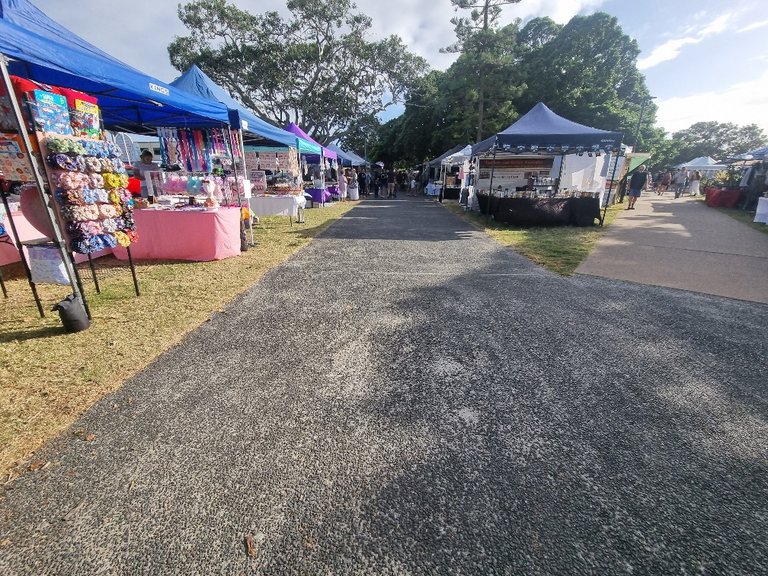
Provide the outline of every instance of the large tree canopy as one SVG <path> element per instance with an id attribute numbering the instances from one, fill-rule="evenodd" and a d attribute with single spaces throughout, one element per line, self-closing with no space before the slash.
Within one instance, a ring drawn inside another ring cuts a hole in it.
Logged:
<path id="1" fill-rule="evenodd" d="M 738 155 L 763 146 L 768 145 L 768 139 L 763 131 L 755 124 L 740 126 L 730 123 L 712 122 L 698 122 L 686 129 L 675 132 L 671 137 L 660 142 L 657 151 L 652 158 L 651 163 L 654 168 L 662 168 L 679 164 L 703 156 L 709 156 L 720 161 L 730 159 Z"/>
<path id="2" fill-rule="evenodd" d="M 285 20 L 276 11 L 255 15 L 240 9 L 225 0 L 194 0 L 178 8 L 178 16 L 191 35 L 175 38 L 168 48 L 172 64 L 181 72 L 194 63 L 245 105 L 264 118 L 281 126 L 293 120 L 319 141 L 325 143 L 338 138 L 343 139 L 354 125 L 373 123 L 376 115 L 404 98 L 412 81 L 427 70 L 426 61 L 408 51 L 399 37 L 393 36 L 374 42 L 366 38 L 372 24 L 370 18 L 358 12 L 352 0 L 287 0 L 287 6 L 292 18 Z"/>

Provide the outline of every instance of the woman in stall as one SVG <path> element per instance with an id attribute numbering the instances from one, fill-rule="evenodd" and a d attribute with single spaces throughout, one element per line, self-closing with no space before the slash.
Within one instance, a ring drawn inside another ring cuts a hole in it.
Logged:
<path id="1" fill-rule="evenodd" d="M 153 154 L 150 150 L 146 149 L 141 152 L 140 161 L 133 165 L 134 177 L 140 180 L 141 192 L 141 197 L 146 198 L 148 194 L 148 190 L 146 180 L 144 176 L 144 172 L 155 171 L 160 171 L 160 165 L 153 161 Z"/>
<path id="2" fill-rule="evenodd" d="M 348 183 L 346 172 L 346 170 L 340 168 L 338 172 L 338 185 L 339 197 L 340 201 L 345 201 L 347 197 L 347 191 Z"/>

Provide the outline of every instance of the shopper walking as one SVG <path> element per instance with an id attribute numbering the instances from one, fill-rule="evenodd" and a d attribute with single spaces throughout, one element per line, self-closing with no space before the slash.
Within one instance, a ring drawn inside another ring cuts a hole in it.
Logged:
<path id="1" fill-rule="evenodd" d="M 688 177 L 687 172 L 684 168 L 679 168 L 674 177 L 675 193 L 675 198 L 679 198 L 684 192 Z"/>
<path id="2" fill-rule="evenodd" d="M 645 165 L 640 165 L 636 171 L 632 175 L 630 179 L 628 197 L 628 206 L 625 210 L 634 210 L 635 203 L 640 196 L 643 190 L 647 188 L 649 183 L 649 176 Z"/>

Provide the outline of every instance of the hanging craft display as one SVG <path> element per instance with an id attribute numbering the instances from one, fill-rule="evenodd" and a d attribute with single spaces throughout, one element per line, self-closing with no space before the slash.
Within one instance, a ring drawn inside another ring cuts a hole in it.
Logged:
<path id="1" fill-rule="evenodd" d="M 167 165 L 178 165 L 190 172 L 210 172 L 214 166 L 213 157 L 222 156 L 229 156 L 230 152 L 239 158 L 239 146 L 231 147 L 231 143 L 225 131 L 220 129 L 197 130 L 170 128 L 159 128 L 158 133 L 160 144 L 162 162 Z"/>
<path id="2" fill-rule="evenodd" d="M 119 159 L 119 149 L 114 143 L 96 140 L 76 139 L 50 136 L 43 142 L 48 153 L 46 159 L 49 166 L 55 201 L 66 224 L 65 230 L 71 250 L 78 253 L 87 254 L 118 246 L 128 246 L 137 239 L 132 213 L 133 203 L 131 194 L 127 191 L 128 179 L 124 163 Z"/>

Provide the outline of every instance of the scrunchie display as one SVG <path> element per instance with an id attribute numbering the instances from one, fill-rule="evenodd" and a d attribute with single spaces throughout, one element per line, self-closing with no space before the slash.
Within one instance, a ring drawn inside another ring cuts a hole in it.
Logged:
<path id="1" fill-rule="evenodd" d="M 51 153 L 71 153 L 81 155 L 86 155 L 86 150 L 80 141 L 63 138 L 49 137 L 46 140 L 46 146 Z"/>
<path id="2" fill-rule="evenodd" d="M 82 188 L 84 186 L 89 182 L 88 178 L 84 174 L 73 172 L 63 172 L 51 178 L 55 180 L 58 186 L 66 190 L 70 190 Z"/>
<path id="3" fill-rule="evenodd" d="M 90 187 L 95 189 L 104 188 L 104 181 L 102 175 L 97 173 L 93 173 L 88 175 L 88 179 Z"/>
<path id="4" fill-rule="evenodd" d="M 127 234 L 119 230 L 113 233 L 119 245 L 123 247 L 128 247 L 131 243 L 131 239 Z"/>
<path id="5" fill-rule="evenodd" d="M 99 201 L 98 190 L 87 188 L 83 188 L 82 193 L 83 199 L 86 204 L 94 204 Z"/>
<path id="6" fill-rule="evenodd" d="M 116 223 L 115 219 L 107 218 L 101 222 L 103 229 L 104 233 L 115 233 L 117 229 Z"/>
<path id="7" fill-rule="evenodd" d="M 114 169 L 114 172 L 120 174 L 126 174 L 126 171 L 125 164 L 122 160 L 118 158 L 113 158 L 112 161 Z"/>
<path id="8" fill-rule="evenodd" d="M 109 172 L 114 172 L 114 165 L 111 159 L 107 158 L 102 158 L 101 161 L 101 171 L 102 173 Z"/>
<path id="9" fill-rule="evenodd" d="M 109 194 L 107 190 L 103 188 L 100 188 L 96 190 L 98 202 L 106 203 L 109 202 Z"/>
<path id="10" fill-rule="evenodd" d="M 104 219 L 114 218 L 118 216 L 117 211 L 115 206 L 111 204 L 102 204 L 98 206 L 99 210 L 99 215 Z"/>
<path id="11" fill-rule="evenodd" d="M 47 161 L 50 166 L 63 170 L 70 171 L 76 171 L 78 165 L 75 158 L 76 158 L 63 153 L 55 153 L 47 155 Z"/>
<path id="12" fill-rule="evenodd" d="M 80 190 L 67 190 L 64 195 L 65 200 L 66 204 L 77 206 L 85 205 L 85 200 L 83 194 Z"/>
<path id="13" fill-rule="evenodd" d="M 109 190 L 113 189 L 120 188 L 120 179 L 117 174 L 107 173 L 102 174 L 104 184 L 104 188 Z"/>
<path id="14" fill-rule="evenodd" d="M 96 173 L 101 171 L 101 161 L 99 158 L 92 156 L 86 156 L 85 159 L 85 171 L 89 173 Z"/>
<path id="15" fill-rule="evenodd" d="M 113 248 L 117 246 L 118 242 L 116 238 L 113 234 L 103 234 L 98 236 L 105 247 L 109 248 Z"/>

